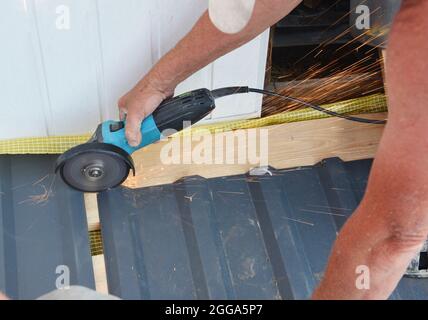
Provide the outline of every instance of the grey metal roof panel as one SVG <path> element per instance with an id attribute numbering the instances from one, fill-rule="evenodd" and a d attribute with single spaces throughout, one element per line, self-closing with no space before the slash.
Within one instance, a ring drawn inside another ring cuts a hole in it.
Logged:
<path id="1" fill-rule="evenodd" d="M 26 156 L 0 156 L 0 290 L 6 293 L 10 297 L 16 299 L 33 299 L 52 290 L 56 289 L 56 281 L 59 275 L 55 273 L 58 266 L 67 266 L 70 271 L 70 285 L 81 285 L 91 288 L 95 287 L 89 244 L 87 224 L 82 193 L 71 190 L 52 174 L 54 163 L 56 156 Z"/>
<path id="2" fill-rule="evenodd" d="M 208 179 L 189 177 L 170 185 L 133 190 L 120 188 L 99 194 L 98 199 L 109 288 L 111 293 L 127 299 L 307 299 L 322 277 L 331 248 L 338 232 L 360 201 L 364 193 L 372 160 L 355 161 L 346 163 L 336 158 L 324 160 L 319 165 L 284 170 L 271 170 L 272 176 L 254 177 L 246 175 Z M 428 284 L 426 280 L 404 278 L 391 298 L 428 298 Z"/>

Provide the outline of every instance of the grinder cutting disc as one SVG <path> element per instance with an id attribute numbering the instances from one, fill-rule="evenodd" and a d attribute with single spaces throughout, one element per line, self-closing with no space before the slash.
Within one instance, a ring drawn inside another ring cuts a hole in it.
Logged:
<path id="1" fill-rule="evenodd" d="M 92 142 L 77 146 L 69 150 L 59 157 L 56 163 L 55 171 L 60 173 L 64 182 L 74 189 L 85 192 L 100 192 L 117 186 L 123 183 L 128 176 L 130 169 L 135 173 L 135 169 L 132 159 L 127 152 L 120 148 L 110 144 L 96 142 Z"/>

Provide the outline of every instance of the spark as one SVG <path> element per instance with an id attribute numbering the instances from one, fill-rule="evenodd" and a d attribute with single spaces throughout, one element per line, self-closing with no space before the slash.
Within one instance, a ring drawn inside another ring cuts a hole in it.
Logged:
<path id="1" fill-rule="evenodd" d="M 36 204 L 42 204 L 42 205 L 47 203 L 52 195 L 53 195 L 53 186 L 56 178 L 55 174 L 48 187 L 45 186 L 47 185 L 41 184 L 46 178 L 50 176 L 51 175 L 47 175 L 39 180 L 32 184 L 34 186 L 39 186 L 44 191 L 40 194 L 34 195 L 27 197 L 29 198 L 18 203 L 21 204 L 29 203 Z"/>
<path id="2" fill-rule="evenodd" d="M 300 209 L 298 210 L 310 213 L 317 213 L 327 215 L 337 216 L 346 217 L 346 215 L 342 214 L 333 213 L 329 212 L 313 210 L 305 209 Z"/>
<path id="3" fill-rule="evenodd" d="M 313 226 L 314 226 L 314 224 L 309 222 L 297 219 L 287 218 L 289 217 L 282 217 L 285 218 L 287 220 L 288 220 L 299 223 L 308 225 Z"/>
<path id="4" fill-rule="evenodd" d="M 381 64 L 382 59 L 379 58 L 378 49 L 385 44 L 383 43 L 366 50 L 366 56 L 351 64 L 344 66 L 345 58 L 359 51 L 368 44 L 384 36 L 389 31 L 389 26 L 373 27 L 339 46 L 335 51 L 341 57 L 335 58 L 325 65 L 317 61 L 304 72 L 293 79 L 289 70 L 275 78 L 280 81 L 287 81 L 285 86 L 278 88 L 277 84 L 274 84 L 275 90 L 281 94 L 291 96 L 316 104 L 326 104 L 358 97 L 369 94 L 384 92 Z M 265 97 L 261 116 L 266 116 L 300 109 L 304 106 L 294 102 L 285 103 L 283 99 L 276 97 Z M 339 34 L 322 42 L 295 62 L 294 66 L 309 57 L 314 59 L 326 53 L 326 47 L 352 33 L 352 27 L 348 27 Z M 350 13 L 349 11 L 334 22 L 325 31 L 330 29 L 348 17 Z M 379 11 L 380 7 L 371 11 L 371 16 Z M 332 8 L 337 2 L 331 4 Z"/>

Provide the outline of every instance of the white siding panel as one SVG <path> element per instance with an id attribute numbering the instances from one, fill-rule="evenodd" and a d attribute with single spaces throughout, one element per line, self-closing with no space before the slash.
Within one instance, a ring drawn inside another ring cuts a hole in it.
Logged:
<path id="1" fill-rule="evenodd" d="M 112 0 L 98 0 L 99 26 L 103 72 L 103 99 L 104 112 L 103 116 L 104 120 L 112 119 L 116 119 L 118 115 L 117 106 L 118 99 L 136 84 L 140 80 L 142 76 L 148 72 L 153 64 L 153 51 L 152 38 L 157 36 L 157 31 L 152 29 L 152 14 L 156 14 L 156 3 L 152 0 L 128 0 L 124 1 Z"/>
<path id="2" fill-rule="evenodd" d="M 59 135 L 64 135 L 82 132 L 87 132 L 101 121 L 100 110 L 100 100 L 98 94 L 97 57 L 97 22 L 96 8 L 93 1 L 83 0 L 36 0 L 34 9 L 37 21 L 44 67 L 47 80 L 52 119 L 48 124 L 49 132 Z M 57 29 L 57 8 L 64 5 L 70 8 L 70 30 Z"/>
<path id="3" fill-rule="evenodd" d="M 267 56 L 267 50 L 269 35 L 268 30 L 253 41 L 219 59 L 214 63 L 213 72 L 213 87 L 216 88 L 230 86 L 247 86 L 251 87 L 262 88 L 264 84 L 265 71 Z M 232 118 L 248 118 L 260 116 L 261 112 L 262 96 L 253 94 L 242 94 L 223 98 L 217 102 L 217 107 L 212 114 L 212 118 L 218 121 L 225 120 Z"/>
<path id="4" fill-rule="evenodd" d="M 22 1 L 10 0 L 2 0 L 0 14 L 0 41 L 1 45 L 0 56 L 0 97 L 1 101 L 0 114 L 0 139 L 29 136 L 33 135 L 42 136 L 47 135 L 45 116 L 43 108 L 47 103 L 43 90 L 44 80 L 38 60 L 33 53 L 37 51 L 38 42 L 33 40 L 37 38 L 32 17 L 28 13 L 28 9 Z"/>
<path id="5" fill-rule="evenodd" d="M 0 96 L 2 100 L 0 119 L 6 125 L 0 126 L 0 139 L 33 136 L 80 134 L 92 132 L 100 121 L 117 118 L 117 102 L 121 95 L 128 91 L 150 68 L 188 32 L 207 7 L 207 1 L 201 0 L 1 0 L 0 5 L 0 40 L 4 49 L 0 51 Z M 248 85 L 262 87 L 264 79 L 268 33 L 266 31 L 262 36 L 201 70 L 178 86 L 177 93 L 203 87 L 212 89 L 228 85 Z M 218 108 L 208 121 L 214 121 L 253 117 L 260 115 L 261 98 L 253 95 L 226 98 L 218 102 Z M 70 30 L 58 30 L 56 23 L 58 17 L 57 8 L 66 5 L 70 10 Z"/>

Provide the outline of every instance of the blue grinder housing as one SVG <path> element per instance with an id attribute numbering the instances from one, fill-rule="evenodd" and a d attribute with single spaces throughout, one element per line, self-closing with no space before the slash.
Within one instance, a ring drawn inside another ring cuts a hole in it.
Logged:
<path id="1" fill-rule="evenodd" d="M 107 121 L 101 124 L 92 140 L 93 141 L 115 145 L 130 154 L 144 147 L 160 140 L 165 130 L 171 130 L 170 133 L 183 130 L 185 122 L 196 123 L 203 119 L 215 109 L 215 100 L 211 93 L 208 89 L 199 89 L 167 100 L 162 103 L 153 114 L 145 119 L 141 126 L 142 141 L 140 145 L 136 147 L 131 147 L 128 143 L 125 136 L 125 122 L 121 121 Z"/>

